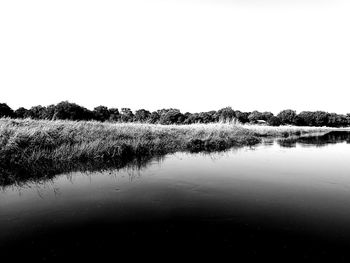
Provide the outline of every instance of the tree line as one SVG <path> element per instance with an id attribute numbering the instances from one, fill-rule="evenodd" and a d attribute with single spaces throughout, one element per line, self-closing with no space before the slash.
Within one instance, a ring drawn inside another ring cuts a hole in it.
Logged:
<path id="1" fill-rule="evenodd" d="M 243 124 L 248 123 L 265 123 L 272 126 L 288 125 L 305 126 L 319 126 L 342 127 L 350 126 L 350 113 L 345 115 L 342 114 L 330 113 L 323 111 L 303 111 L 298 114 L 293 110 L 288 109 L 280 112 L 276 116 L 270 112 L 258 112 L 260 111 L 245 112 L 234 110 L 230 107 L 226 107 L 216 111 L 215 110 L 206 112 L 194 113 L 187 112 L 182 114 L 180 110 L 171 108 L 167 109 L 163 109 L 151 112 L 144 109 L 137 110 L 133 112 L 130 108 L 109 108 L 105 106 L 99 106 L 91 110 L 76 104 L 64 101 L 54 105 L 50 105 L 46 107 L 39 105 L 28 109 L 21 107 L 16 110 L 11 109 L 6 103 L 0 103 L 0 117 L 41 119 L 54 120 L 72 120 L 76 121 L 83 120 L 92 120 L 104 122 L 106 121 L 113 122 L 135 122 L 159 124 L 184 124 L 226 122 L 238 122 Z"/>

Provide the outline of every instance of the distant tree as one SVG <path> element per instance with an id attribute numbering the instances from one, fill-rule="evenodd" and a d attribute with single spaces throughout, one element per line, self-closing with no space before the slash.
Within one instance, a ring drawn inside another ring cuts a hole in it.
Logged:
<path id="1" fill-rule="evenodd" d="M 154 124 L 159 122 L 160 118 L 160 114 L 159 116 L 158 112 L 154 111 L 155 112 L 152 112 L 149 118 L 149 122 Z"/>
<path id="2" fill-rule="evenodd" d="M 211 111 L 206 112 L 206 113 L 208 117 L 209 120 L 210 118 L 210 122 L 216 122 L 217 111 L 213 110 Z"/>
<path id="3" fill-rule="evenodd" d="M 345 115 L 320 111 L 303 111 L 298 114 L 293 110 L 288 109 L 281 111 L 276 117 L 270 112 L 261 112 L 257 111 L 249 112 L 234 111 L 231 107 L 227 107 L 223 108 L 218 111 L 213 111 L 194 113 L 187 112 L 183 114 L 177 109 L 171 108 L 158 110 L 151 113 L 147 110 L 143 109 L 138 110 L 134 113 L 128 108 L 122 108 L 120 113 L 117 108 L 108 109 L 106 106 L 98 106 L 92 111 L 76 104 L 67 101 L 63 101 L 55 105 L 51 105 L 44 107 L 40 105 L 32 107 L 28 110 L 22 107 L 17 109 L 15 112 L 5 103 L 0 103 L 0 117 L 7 117 L 45 119 L 51 120 L 55 119 L 72 120 L 91 120 L 120 122 L 142 122 L 166 124 L 182 124 L 207 123 L 223 121 L 223 122 L 237 120 L 241 123 L 248 123 L 246 122 L 256 123 L 260 120 L 264 120 L 270 125 L 276 126 L 284 124 L 291 124 L 299 126 L 305 125 L 310 126 L 320 126 L 343 127 L 350 126 L 350 113 Z"/>
<path id="4" fill-rule="evenodd" d="M 253 123 L 257 123 L 258 120 L 262 120 L 263 118 L 263 114 L 261 112 L 257 111 L 254 111 L 250 113 L 248 117 L 249 121 L 249 122 Z"/>
<path id="5" fill-rule="evenodd" d="M 328 122 L 329 113 L 322 111 L 317 111 L 313 113 L 314 117 L 314 125 L 317 126 L 325 126 L 329 123 Z"/>
<path id="6" fill-rule="evenodd" d="M 180 124 L 184 122 L 185 118 L 185 116 L 177 109 L 170 109 L 165 113 L 160 116 L 160 124 Z"/>
<path id="7" fill-rule="evenodd" d="M 338 127 L 338 114 L 334 113 L 330 113 L 328 119 L 328 126 L 333 127 Z"/>
<path id="8" fill-rule="evenodd" d="M 202 119 L 198 113 L 192 113 L 194 114 L 187 112 L 184 114 L 184 118 L 185 118 L 183 122 L 185 124 L 191 124 L 198 123 L 202 123 L 203 120 Z"/>
<path id="9" fill-rule="evenodd" d="M 315 125 L 314 118 L 314 113 L 310 111 L 302 111 L 297 115 L 298 117 L 298 125 L 314 126 Z"/>
<path id="10" fill-rule="evenodd" d="M 342 115 L 338 115 L 338 126 L 336 127 L 345 127 L 349 126 L 350 123 L 348 123 L 348 119 L 346 115 L 340 114 Z"/>
<path id="11" fill-rule="evenodd" d="M 300 126 L 305 126 L 306 124 L 304 119 L 302 119 L 304 118 L 299 116 L 299 115 L 300 114 L 296 115 L 293 121 L 293 125 Z"/>
<path id="12" fill-rule="evenodd" d="M 36 106 L 34 106 L 30 108 L 26 114 L 26 118 L 27 117 L 34 119 L 45 119 L 46 113 L 46 107 L 44 107 L 40 105 Z"/>
<path id="13" fill-rule="evenodd" d="M 273 126 L 280 126 L 282 123 L 279 117 L 275 116 L 270 117 L 267 121 L 268 125 Z"/>
<path id="14" fill-rule="evenodd" d="M 5 103 L 0 103 L 0 117 L 14 117 L 14 111 Z"/>
<path id="15" fill-rule="evenodd" d="M 41 118 L 44 119 L 51 120 L 53 119 L 55 114 L 56 106 L 52 104 L 47 107 L 45 107 L 41 115 Z"/>
<path id="16" fill-rule="evenodd" d="M 192 122 L 192 116 L 193 114 L 189 112 L 185 112 L 187 113 L 184 113 L 184 118 L 185 118 L 183 123 L 186 124 L 191 124 Z"/>
<path id="17" fill-rule="evenodd" d="M 349 125 L 347 116 L 345 115 L 340 115 L 335 113 L 331 113 L 329 114 L 328 115 L 328 121 L 327 126 L 332 127 L 345 127 Z"/>
<path id="18" fill-rule="evenodd" d="M 267 121 L 274 116 L 273 113 L 269 112 L 263 112 L 261 116 L 261 120 Z"/>
<path id="19" fill-rule="evenodd" d="M 148 118 L 149 120 L 151 114 L 148 110 L 142 109 L 135 111 L 134 121 L 139 122 L 144 122 L 148 121 Z"/>
<path id="20" fill-rule="evenodd" d="M 210 111 L 212 112 L 201 112 L 198 114 L 198 118 L 200 123 L 207 123 L 205 124 L 209 123 L 214 122 L 214 117 L 213 117 L 216 112 L 214 111 Z"/>
<path id="21" fill-rule="evenodd" d="M 163 109 L 157 110 L 157 112 L 159 115 L 160 116 L 161 116 L 167 113 L 169 111 L 174 109 L 171 108 L 169 109 Z"/>
<path id="22" fill-rule="evenodd" d="M 288 109 L 280 112 L 277 116 L 281 121 L 283 125 L 284 124 L 290 125 L 294 124 L 295 118 L 297 114 L 296 115 L 296 111 Z"/>
<path id="23" fill-rule="evenodd" d="M 93 113 L 94 119 L 100 121 L 105 122 L 103 121 L 109 120 L 110 116 L 110 112 L 108 108 L 105 106 L 99 106 L 94 108 Z"/>
<path id="24" fill-rule="evenodd" d="M 350 126 L 350 113 L 348 113 L 346 114 L 347 126 Z"/>
<path id="25" fill-rule="evenodd" d="M 55 112 L 53 118 L 53 119 L 72 120 L 92 120 L 94 116 L 93 117 L 93 112 L 85 108 L 74 103 L 71 103 L 67 101 L 65 101 L 58 103 L 55 107 Z"/>
<path id="26" fill-rule="evenodd" d="M 218 118 L 219 116 L 219 121 L 223 122 L 227 122 L 231 121 L 236 117 L 235 115 L 235 111 L 230 107 L 227 107 L 223 108 L 218 111 L 217 112 Z"/>
<path id="27" fill-rule="evenodd" d="M 235 113 L 236 117 L 240 123 L 244 123 L 242 124 L 249 122 L 249 118 L 248 117 L 250 113 L 246 112 L 242 112 L 238 110 L 236 110 Z"/>
<path id="28" fill-rule="evenodd" d="M 14 112 L 14 116 L 17 118 L 23 119 L 24 118 L 29 115 L 27 114 L 28 110 L 23 107 L 21 107 L 19 108 Z"/>
<path id="29" fill-rule="evenodd" d="M 113 122 L 116 122 L 120 120 L 120 114 L 118 109 L 116 108 L 110 108 L 109 111 L 109 120 Z"/>
<path id="30" fill-rule="evenodd" d="M 122 108 L 121 111 L 121 121 L 124 122 L 132 122 L 134 117 L 134 115 L 130 108 Z"/>

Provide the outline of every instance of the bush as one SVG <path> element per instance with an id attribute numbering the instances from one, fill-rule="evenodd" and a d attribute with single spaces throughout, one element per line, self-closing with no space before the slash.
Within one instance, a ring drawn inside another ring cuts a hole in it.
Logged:
<path id="1" fill-rule="evenodd" d="M 14 113 L 12 109 L 5 103 L 0 103 L 0 117 L 13 117 L 14 115 Z"/>
<path id="2" fill-rule="evenodd" d="M 100 121 L 105 122 L 103 121 L 109 120 L 110 116 L 110 112 L 107 107 L 103 106 L 97 106 L 99 107 L 95 107 L 93 111 L 93 115 L 94 119 Z"/>
<path id="3" fill-rule="evenodd" d="M 14 116 L 17 118 L 23 119 L 24 118 L 27 116 L 28 116 L 28 110 L 23 107 L 18 108 L 14 113 Z"/>

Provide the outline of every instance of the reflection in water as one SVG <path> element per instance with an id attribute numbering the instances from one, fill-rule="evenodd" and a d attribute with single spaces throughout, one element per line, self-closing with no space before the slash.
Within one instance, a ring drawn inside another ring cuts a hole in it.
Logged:
<path id="1" fill-rule="evenodd" d="M 283 147 L 296 147 L 297 144 L 307 145 L 319 147 L 337 143 L 344 143 L 342 142 L 350 143 L 350 133 L 345 131 L 333 131 L 335 132 L 331 132 L 324 134 L 316 136 L 305 136 L 282 139 L 277 140 L 278 144 Z"/>
<path id="2" fill-rule="evenodd" d="M 49 180 L 60 174 L 73 172 L 78 171 L 92 172 L 97 171 L 101 171 L 111 169 L 121 169 L 125 167 L 132 167 L 138 169 L 144 168 L 147 164 L 153 160 L 161 161 L 164 156 L 145 156 L 142 158 L 136 158 L 124 160 L 112 160 L 101 162 L 95 162 L 95 161 L 80 163 L 79 162 L 66 164 L 62 163 L 47 163 L 39 165 L 33 165 L 24 169 L 20 170 L 11 170 L 11 167 L 2 168 L 0 164 L 0 187 L 3 187 L 11 185 L 21 185 L 34 182 L 38 183 Z"/>
<path id="3" fill-rule="evenodd" d="M 350 165 L 348 158 L 350 151 L 348 134 L 341 133 L 337 134 L 332 133 L 324 136 L 303 138 L 294 142 L 294 148 L 284 148 L 280 141 L 267 143 L 251 148 L 243 148 L 227 152 L 207 155 L 199 153 L 195 154 L 179 153 L 122 168 L 85 172 L 75 172 L 54 176 L 47 180 L 27 181 L 23 184 L 7 185 L 0 192 L 0 248 L 2 259 L 8 255 L 12 260 L 22 257 L 26 259 L 35 258 L 41 260 L 85 260 L 110 258 L 115 261 L 126 255 L 131 259 L 138 257 L 144 260 L 166 253 L 162 260 L 179 257 L 181 261 L 190 254 L 196 259 L 213 255 L 218 262 L 221 255 L 234 259 L 241 257 L 248 259 L 274 258 L 281 261 L 290 260 L 330 259 L 337 262 L 348 259 L 347 251 L 350 247 Z M 330 147 L 316 147 L 320 145 L 327 145 Z"/>

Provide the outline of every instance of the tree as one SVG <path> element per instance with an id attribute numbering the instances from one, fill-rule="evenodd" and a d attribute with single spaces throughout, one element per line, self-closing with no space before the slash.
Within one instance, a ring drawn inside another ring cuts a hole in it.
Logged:
<path id="1" fill-rule="evenodd" d="M 254 111 L 250 113 L 248 117 L 249 121 L 249 122 L 254 123 L 255 123 L 259 120 L 262 120 L 263 119 L 263 115 L 262 113 L 257 111 Z"/>
<path id="2" fill-rule="evenodd" d="M 40 105 L 36 106 L 31 107 L 27 113 L 27 117 L 34 119 L 44 119 L 45 117 L 46 109 L 47 108 Z"/>
<path id="3" fill-rule="evenodd" d="M 314 117 L 314 122 L 315 126 L 325 126 L 329 123 L 328 122 L 329 113 L 322 111 L 317 111 L 313 113 Z"/>
<path id="4" fill-rule="evenodd" d="M 14 111 L 5 103 L 0 103 L 0 117 L 13 117 L 14 115 Z"/>
<path id="5" fill-rule="evenodd" d="M 293 123 L 294 125 L 299 126 L 305 126 L 306 124 L 304 119 L 298 115 L 296 116 L 295 117 Z"/>
<path id="6" fill-rule="evenodd" d="M 350 126 L 350 113 L 348 113 L 346 114 L 347 126 Z"/>
<path id="7" fill-rule="evenodd" d="M 296 115 L 296 111 L 288 109 L 281 111 L 278 115 L 277 113 L 277 117 L 281 120 L 282 124 L 286 124 L 290 125 L 294 124 L 295 119 Z"/>
<path id="8" fill-rule="evenodd" d="M 103 122 L 109 119 L 110 115 L 110 112 L 107 107 L 103 106 L 97 106 L 99 107 L 95 107 L 93 111 L 93 115 L 95 120 L 101 121 Z"/>
<path id="9" fill-rule="evenodd" d="M 65 101 L 58 103 L 55 107 L 55 112 L 53 118 L 53 119 L 74 120 L 89 120 L 93 119 L 93 112 L 89 110 L 74 103 L 71 103 L 67 101 Z"/>
<path id="10" fill-rule="evenodd" d="M 328 121 L 327 126 L 334 127 L 345 127 L 349 125 L 348 119 L 346 115 L 341 115 L 334 113 L 330 113 L 328 116 Z"/>
<path id="11" fill-rule="evenodd" d="M 131 110 L 130 108 L 122 108 L 121 111 L 122 115 L 121 113 L 121 121 L 124 122 L 129 122 L 133 121 L 134 115 Z"/>
<path id="12" fill-rule="evenodd" d="M 135 112 L 134 120 L 138 122 L 146 122 L 149 118 L 151 114 L 150 112 L 144 109 L 140 109 Z"/>
<path id="13" fill-rule="evenodd" d="M 120 119 L 120 114 L 118 109 L 116 108 L 110 108 L 109 111 L 109 120 L 115 122 L 119 121 Z"/>
<path id="14" fill-rule="evenodd" d="M 263 120 L 267 121 L 274 116 L 273 113 L 269 112 L 263 112 L 261 115 L 261 120 Z"/>
<path id="15" fill-rule="evenodd" d="M 207 123 L 205 124 L 209 123 L 214 122 L 214 118 L 213 117 L 216 112 L 210 111 L 212 112 L 200 112 L 198 115 L 198 119 L 200 123 Z"/>
<path id="16" fill-rule="evenodd" d="M 268 125 L 273 126 L 280 126 L 282 123 L 279 117 L 275 116 L 273 116 L 267 120 Z"/>
<path id="17" fill-rule="evenodd" d="M 235 111 L 230 107 L 226 107 L 221 109 L 217 112 L 218 118 L 219 116 L 219 121 L 225 122 L 229 122 L 233 120 L 236 116 L 235 115 Z"/>
<path id="18" fill-rule="evenodd" d="M 42 120 L 43 119 L 52 120 L 54 118 L 56 106 L 52 104 L 47 107 L 45 107 L 41 115 Z"/>
<path id="19" fill-rule="evenodd" d="M 159 116 L 158 112 L 154 111 L 155 112 L 152 112 L 149 118 L 149 122 L 154 124 L 159 122 L 160 118 L 160 114 Z"/>
<path id="20" fill-rule="evenodd" d="M 242 112 L 237 110 L 235 112 L 236 117 L 240 123 L 244 123 L 242 124 L 249 122 L 249 118 L 248 117 L 250 113 L 246 112 Z"/>
<path id="21" fill-rule="evenodd" d="M 310 126 L 314 126 L 314 116 L 313 112 L 307 111 L 302 111 L 302 112 L 298 114 L 298 116 L 300 119 L 299 123 L 301 123 L 303 125 Z"/>
<path id="22" fill-rule="evenodd" d="M 180 124 L 184 122 L 185 118 L 185 117 L 179 110 L 175 109 L 171 109 L 166 112 L 166 113 L 161 115 L 160 118 L 160 124 Z"/>
<path id="23" fill-rule="evenodd" d="M 186 112 L 188 113 L 184 114 L 185 119 L 183 123 L 186 124 L 202 123 L 204 122 L 203 117 L 205 116 L 198 113 L 193 113 L 193 114 Z"/>
<path id="24" fill-rule="evenodd" d="M 17 119 L 18 118 L 22 119 L 27 117 L 25 116 L 28 116 L 28 110 L 23 107 L 18 108 L 14 113 L 14 115 Z"/>

